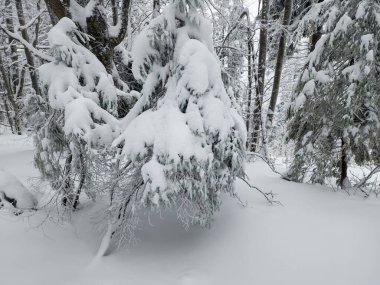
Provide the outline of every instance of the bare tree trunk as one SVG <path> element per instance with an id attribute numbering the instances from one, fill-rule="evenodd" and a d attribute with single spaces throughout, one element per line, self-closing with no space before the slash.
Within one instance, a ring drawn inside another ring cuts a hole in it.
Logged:
<path id="1" fill-rule="evenodd" d="M 86 168 L 84 154 L 84 149 L 81 145 L 80 148 L 80 152 L 79 156 L 80 160 L 80 179 L 77 191 L 76 191 L 74 200 L 73 205 L 73 209 L 76 209 L 79 203 L 79 199 L 83 188 L 85 184 L 86 176 L 87 176 L 86 173 L 87 173 Z"/>
<path id="2" fill-rule="evenodd" d="M 67 10 L 60 0 L 45 0 L 45 3 L 51 19 L 52 24 L 55 25 L 56 25 L 61 18 L 68 16 L 67 14 Z"/>
<path id="3" fill-rule="evenodd" d="M 19 59 L 17 49 L 17 43 L 10 37 L 8 37 L 8 38 L 10 45 L 10 49 L 11 53 L 10 57 L 11 61 L 10 72 L 11 85 L 16 86 L 18 85 L 18 81 Z M 6 0 L 5 2 L 6 16 L 5 23 L 6 21 L 6 26 L 9 31 L 14 32 L 13 13 L 13 11 L 12 6 L 10 0 Z"/>
<path id="4" fill-rule="evenodd" d="M 14 115 L 12 119 L 13 125 L 13 133 L 21 135 L 21 131 L 20 114 L 20 109 L 17 101 L 17 97 L 15 96 L 11 81 L 4 67 L 4 63 L 1 54 L 0 56 L 0 72 L 2 76 L 4 84 L 5 90 L 4 90 L 8 100 L 11 106 L 14 113 Z M 17 82 L 20 84 L 24 84 L 23 79 L 22 82 Z M 10 113 L 8 110 L 8 115 L 10 118 Z"/>
<path id="5" fill-rule="evenodd" d="M 10 111 L 7 100 L 5 94 L 5 92 L 1 93 L 3 94 L 2 98 L 5 110 L 6 117 L 10 128 L 11 128 L 11 131 L 14 135 L 15 133 L 15 131 L 13 121 L 10 115 Z M 2 87 L 1 84 L 0 87 Z"/>
<path id="6" fill-rule="evenodd" d="M 117 25 L 118 19 L 118 1 L 116 0 L 111 0 L 112 12 L 112 21 L 113 25 Z"/>
<path id="7" fill-rule="evenodd" d="M 287 28 L 290 22 L 292 11 L 293 0 L 285 0 L 284 14 L 282 31 L 281 34 L 279 44 L 277 57 L 273 84 L 270 102 L 268 111 L 267 116 L 266 127 L 265 125 L 267 131 L 271 129 L 272 126 L 275 109 L 277 102 L 282 72 L 284 60 L 286 49 L 286 38 Z"/>
<path id="8" fill-rule="evenodd" d="M 247 104 L 247 108 L 246 125 L 247 131 L 249 134 L 250 129 L 251 113 L 251 107 L 253 82 L 252 61 L 252 57 L 253 49 L 252 45 L 251 40 L 248 40 L 248 54 L 249 52 L 248 61 L 248 87 Z M 249 143 L 247 140 L 247 148 L 249 144 Z"/>
<path id="9" fill-rule="evenodd" d="M 262 121 L 262 103 L 264 94 L 265 78 L 266 66 L 267 44 L 267 26 L 269 7 L 269 0 L 262 0 L 261 19 L 261 23 L 259 43 L 258 69 L 257 72 L 258 83 L 255 101 L 255 107 L 253 117 L 253 127 L 254 125 L 252 141 L 250 145 L 249 150 L 255 152 L 257 149 L 259 140 L 260 132 Z"/>
<path id="10" fill-rule="evenodd" d="M 64 172 L 63 190 L 62 205 L 65 206 L 73 206 L 73 199 L 74 201 L 72 185 L 73 184 L 70 177 L 71 171 L 71 165 L 73 157 L 72 154 L 68 154 L 70 155 L 66 158 Z"/>
<path id="11" fill-rule="evenodd" d="M 39 35 L 40 31 L 41 17 L 39 17 L 36 22 L 36 23 L 34 31 L 34 38 L 32 42 L 32 46 L 35 47 L 37 46 Z M 41 1 L 43 0 L 38 0 L 36 5 L 37 7 L 38 12 L 42 11 L 41 10 Z"/>
<path id="12" fill-rule="evenodd" d="M 321 27 L 318 27 L 317 32 L 315 33 L 311 36 L 309 41 L 310 45 L 309 44 L 310 48 L 310 52 L 312 52 L 315 48 L 316 44 L 321 37 L 322 36 Z"/>
<path id="13" fill-rule="evenodd" d="M 246 125 L 247 131 L 249 135 L 250 128 L 251 114 L 252 96 L 253 86 L 253 54 L 254 50 L 252 41 L 251 24 L 249 14 L 248 12 L 245 12 L 247 20 L 247 38 L 248 60 L 248 75 L 247 73 L 248 79 L 248 85 L 247 104 L 247 108 Z M 247 139 L 247 149 L 249 146 L 249 142 Z"/>
<path id="14" fill-rule="evenodd" d="M 9 73 L 5 74 L 4 66 L 2 66 L 2 72 L 4 80 L 7 81 L 5 85 L 9 85 L 7 89 L 8 100 L 12 108 L 14 115 L 12 119 L 13 125 L 13 129 L 12 133 L 21 135 L 20 110 L 19 105 L 17 101 L 17 96 L 15 96 L 18 87 L 20 83 L 19 72 L 20 67 L 19 62 L 19 57 L 17 49 L 17 43 L 12 39 L 14 38 L 9 37 L 10 48 L 11 56 L 10 54 L 11 63 L 9 67 Z M 6 26 L 10 31 L 14 32 L 13 13 L 12 6 L 10 0 L 6 0 L 5 4 L 7 17 L 6 20 Z M 0 64 L 3 65 L 4 63 L 0 58 Z"/>
<path id="15" fill-rule="evenodd" d="M 34 58 L 30 50 L 26 48 L 24 50 L 28 66 L 30 77 L 31 79 L 32 87 L 36 93 L 36 94 L 40 94 L 39 90 L 37 73 L 36 72 Z M 22 1 L 15 1 L 17 14 L 18 19 L 20 26 L 25 26 L 26 23 L 22 4 Z M 24 40 L 30 43 L 30 39 L 26 28 L 25 28 L 21 30 L 21 34 Z"/>

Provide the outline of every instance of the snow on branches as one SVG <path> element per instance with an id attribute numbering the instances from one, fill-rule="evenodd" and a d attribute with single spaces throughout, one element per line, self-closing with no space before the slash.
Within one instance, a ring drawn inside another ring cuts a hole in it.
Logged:
<path id="1" fill-rule="evenodd" d="M 162 15 L 153 20 L 137 39 L 133 49 L 134 63 L 133 68 L 136 78 L 145 78 L 141 99 L 134 108 L 140 108 L 144 102 L 150 102 L 150 108 L 130 122 L 126 122 L 126 129 L 114 144 L 123 144 L 123 155 L 129 160 L 141 166 L 144 183 L 144 202 L 148 205 L 172 205 L 178 195 L 184 195 L 199 205 L 199 222 L 203 223 L 208 221 L 212 213 L 219 205 L 220 201 L 218 197 L 221 192 L 232 192 L 235 177 L 243 173 L 244 147 L 246 136 L 244 124 L 241 118 L 233 108 L 222 81 L 220 67 L 211 45 L 211 28 L 209 23 L 189 8 L 181 11 L 181 3 L 169 5 Z M 155 95 L 157 84 L 163 85 L 161 92 Z M 158 97 L 153 105 L 151 97 Z"/>
<path id="2" fill-rule="evenodd" d="M 62 204 L 76 207 L 81 191 L 87 185 L 91 160 L 91 148 L 108 145 L 120 134 L 117 117 L 117 96 L 124 93 L 116 88 L 111 75 L 107 74 L 105 67 L 85 46 L 88 36 L 78 30 L 77 26 L 69 18 L 63 18 L 48 32 L 48 38 L 55 61 L 42 65 L 39 69 L 43 96 L 35 95 L 30 100 L 29 117 L 35 128 L 35 140 L 36 146 L 35 163 L 41 172 L 43 178 L 48 180 L 53 188 L 62 199 Z"/>
<path id="3" fill-rule="evenodd" d="M 380 58 L 379 50 L 380 6 L 374 1 L 344 0 L 346 1 L 327 1 L 314 5 L 306 16 L 325 11 L 321 18 L 327 19 L 322 36 L 309 56 L 307 64 L 295 91 L 293 104 L 290 109 L 289 137 L 296 141 L 296 157 L 288 175 L 297 181 L 301 181 L 308 176 L 312 182 L 324 183 L 325 179 L 329 177 L 336 177 L 342 187 L 349 185 L 343 181 L 347 178 L 347 164 L 352 160 L 361 165 L 366 162 L 378 164 L 380 160 L 379 150 L 380 132 L 379 110 L 380 106 L 380 90 L 378 81 L 380 72 L 379 66 Z M 311 169 L 311 174 L 307 172 Z"/>

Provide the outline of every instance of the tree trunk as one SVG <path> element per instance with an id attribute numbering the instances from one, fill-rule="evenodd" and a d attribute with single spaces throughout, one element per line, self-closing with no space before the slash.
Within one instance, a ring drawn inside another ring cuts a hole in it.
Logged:
<path id="1" fill-rule="evenodd" d="M 85 184 L 86 176 L 87 176 L 86 173 L 87 173 L 86 168 L 84 156 L 84 149 L 81 145 L 80 149 L 80 153 L 79 155 L 81 167 L 80 174 L 80 179 L 77 191 L 76 191 L 74 200 L 73 205 L 73 209 L 76 209 L 79 203 L 79 199 L 83 188 Z"/>
<path id="2" fill-rule="evenodd" d="M 267 44 L 267 26 L 269 6 L 269 0 L 262 0 L 261 19 L 261 23 L 259 43 L 258 69 L 257 72 L 258 83 L 255 101 L 255 107 L 253 117 L 253 122 L 254 128 L 252 138 L 252 142 L 249 149 L 254 152 L 257 150 L 259 139 L 262 120 L 262 103 L 264 94 L 265 78 L 266 66 Z"/>
<path id="3" fill-rule="evenodd" d="M 242 15 L 241 18 L 245 15 L 247 22 L 247 39 L 248 61 L 248 75 L 247 73 L 248 79 L 247 77 L 248 83 L 247 105 L 246 125 L 247 131 L 249 135 L 250 128 L 251 112 L 252 93 L 253 87 L 253 55 L 254 50 L 253 46 L 251 28 L 251 24 L 249 14 L 246 10 Z M 249 142 L 247 139 L 247 149 L 249 146 Z"/>
<path id="4" fill-rule="evenodd" d="M 250 130 L 251 110 L 252 92 L 253 84 L 252 59 L 253 48 L 252 43 L 250 37 L 250 33 L 248 33 L 248 54 L 249 52 L 248 59 L 248 88 L 247 103 L 247 107 L 246 124 L 247 132 L 249 135 Z M 247 139 L 247 149 L 249 146 L 249 142 Z M 250 30 L 249 26 L 247 30 Z"/>
<path id="5" fill-rule="evenodd" d="M 282 72 L 284 60 L 286 49 L 286 35 L 287 31 L 286 30 L 290 22 L 292 11 L 293 0 L 286 0 L 285 3 L 283 25 L 279 43 L 277 58 L 276 63 L 275 72 L 272 90 L 270 102 L 268 112 L 267 114 L 266 129 L 268 132 L 272 126 L 275 109 L 277 102 Z"/>
<path id="6" fill-rule="evenodd" d="M 11 85 L 15 86 L 19 85 L 18 84 L 19 59 L 17 49 L 17 42 L 12 39 L 14 38 L 8 37 L 8 39 L 10 46 L 10 53 L 11 51 L 10 60 L 11 58 L 10 75 Z M 6 26 L 9 31 L 14 32 L 14 28 L 12 6 L 10 2 L 10 0 L 6 0 L 5 2 L 6 16 L 5 23 L 6 21 Z M 15 91 L 15 89 L 12 90 Z"/>
<path id="7" fill-rule="evenodd" d="M 2 98 L 5 110 L 5 112 L 9 126 L 10 126 L 11 130 L 12 133 L 15 134 L 15 131 L 13 121 L 10 115 L 10 112 L 7 100 L 6 99 L 5 92 L 3 92 L 3 94 Z M 1 84 L 0 86 L 1 88 Z"/>
<path id="8" fill-rule="evenodd" d="M 66 159 L 65 164 L 63 182 L 63 190 L 62 205 L 65 206 L 73 206 L 74 194 L 73 196 L 72 182 L 70 177 L 71 171 L 71 165 L 73 157 L 71 153 Z"/>
<path id="9" fill-rule="evenodd" d="M 316 44 L 321 37 L 322 36 L 321 27 L 318 27 L 317 32 L 315 33 L 311 36 L 309 41 L 310 45 L 309 44 L 310 48 L 310 52 L 312 52 L 315 48 Z"/>
<path id="10" fill-rule="evenodd" d="M 60 0 L 45 0 L 45 3 L 51 19 L 52 24 L 55 25 L 57 24 L 60 19 L 67 16 L 67 10 Z"/>
<path id="11" fill-rule="evenodd" d="M 159 15 L 160 11 L 160 0 L 153 0 L 153 16 L 151 17 L 155 18 Z"/>
<path id="12" fill-rule="evenodd" d="M 21 134 L 20 111 L 16 96 L 14 96 L 14 93 L 10 79 L 4 67 L 4 63 L 1 54 L 0 56 L 0 72 L 2 76 L 4 84 L 5 89 L 4 92 L 5 93 L 14 113 L 14 115 L 12 119 L 13 125 L 13 133 L 17 134 Z M 21 82 L 18 84 L 22 84 L 25 82 Z"/>
<path id="13" fill-rule="evenodd" d="M 112 21 L 113 25 L 117 25 L 118 19 L 118 5 L 117 7 L 118 2 L 115 0 L 111 0 L 112 14 Z"/>
<path id="14" fill-rule="evenodd" d="M 120 32 L 116 35 L 110 35 L 108 27 L 107 18 L 102 11 L 104 10 L 100 1 L 93 8 L 91 15 L 86 18 L 86 33 L 91 36 L 89 44 L 89 49 L 102 63 L 105 67 L 108 73 L 112 75 L 115 73 L 113 58 L 114 54 L 114 48 L 122 42 L 127 32 L 129 13 L 131 0 L 122 0 L 120 19 L 117 14 L 117 1 L 112 0 L 112 5 L 113 13 L 112 18 L 114 26 L 120 22 Z M 62 17 L 71 17 L 69 11 L 70 1 L 67 0 L 62 2 L 59 0 L 45 0 L 46 5 L 51 16 L 52 22 L 55 23 L 59 21 Z M 75 2 L 84 7 L 88 4 L 89 0 L 78 0 Z M 81 26 L 77 23 L 79 27 Z"/>
<path id="15" fill-rule="evenodd" d="M 40 94 L 39 90 L 38 79 L 36 72 L 34 60 L 33 56 L 30 50 L 26 48 L 24 48 L 24 50 L 28 66 L 30 76 L 31 80 L 32 86 L 36 94 Z M 25 26 L 26 23 L 22 4 L 22 1 L 15 1 L 16 5 L 16 7 L 17 15 L 20 26 Z M 21 31 L 21 35 L 25 41 L 29 42 L 30 43 L 29 35 L 28 34 L 27 29 L 22 29 Z"/>
<path id="16" fill-rule="evenodd" d="M 348 178 L 348 167 L 346 151 L 346 145 L 343 138 L 341 140 L 342 147 L 341 154 L 341 168 L 340 181 L 340 185 L 342 189 L 346 187 L 348 183 L 346 181 Z"/>

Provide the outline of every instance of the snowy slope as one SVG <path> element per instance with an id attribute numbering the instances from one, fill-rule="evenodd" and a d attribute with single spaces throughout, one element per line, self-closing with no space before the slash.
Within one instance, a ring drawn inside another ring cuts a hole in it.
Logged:
<path id="1" fill-rule="evenodd" d="M 195 228 L 185 231 L 170 213 L 164 213 L 165 220 L 151 215 L 150 224 L 146 222 L 138 232 L 140 242 L 129 250 L 122 250 L 95 263 L 91 263 L 99 242 L 95 235 L 96 220 L 92 219 L 93 227 L 87 226 L 89 213 L 96 213 L 96 206 L 89 206 L 73 217 L 72 224 L 59 225 L 46 223 L 36 229 L 30 228 L 37 226 L 42 217 L 16 218 L 4 213 L 0 214 L 0 284 L 30 285 L 59 284 L 145 285 L 160 284 L 170 285 L 211 284 L 306 285 L 380 285 L 380 199 L 373 198 L 365 200 L 358 196 L 349 196 L 343 193 L 333 192 L 326 187 L 297 184 L 281 180 L 277 175 L 271 173 L 263 163 L 258 162 L 248 166 L 247 170 L 253 182 L 264 189 L 276 192 L 284 206 L 268 206 L 259 194 L 248 189 L 243 183 L 237 182 L 236 186 L 241 199 L 248 202 L 248 206 L 244 208 L 235 200 L 225 197 L 221 212 L 217 214 L 212 229 L 206 230 Z M 0 136 L 0 168 L 5 168 L 28 186 L 28 177 L 38 175 L 32 165 L 32 149 L 26 138 L 7 136 Z"/>

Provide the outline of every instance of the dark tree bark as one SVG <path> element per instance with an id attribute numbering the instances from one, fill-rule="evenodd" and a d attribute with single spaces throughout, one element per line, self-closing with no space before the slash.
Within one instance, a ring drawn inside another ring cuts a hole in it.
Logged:
<path id="1" fill-rule="evenodd" d="M 70 153 L 68 157 L 66 158 L 64 171 L 63 184 L 63 190 L 62 205 L 66 207 L 67 206 L 68 206 L 72 207 L 74 203 L 74 199 L 75 199 L 73 191 L 73 182 L 70 177 L 71 171 L 72 166 L 71 165 L 73 158 L 72 154 Z M 61 186 L 60 184 L 57 185 Z"/>
<path id="2" fill-rule="evenodd" d="M 284 60 L 286 49 L 286 35 L 287 31 L 286 30 L 290 22 L 291 17 L 292 13 L 293 0 L 285 0 L 285 4 L 284 13 L 282 32 L 281 32 L 278 50 L 274 78 L 271 96 L 267 117 L 266 127 L 268 131 L 272 126 L 275 109 L 277 102 L 282 72 Z"/>
<path id="3" fill-rule="evenodd" d="M 60 0 L 45 0 L 45 3 L 51 19 L 51 21 L 53 25 L 57 24 L 60 19 L 67 16 L 67 10 Z"/>
<path id="4" fill-rule="evenodd" d="M 318 32 L 316 32 L 311 36 L 309 41 L 310 51 L 311 53 L 315 48 L 316 44 L 318 41 L 322 36 L 321 27 L 319 27 L 317 31 Z"/>
<path id="5" fill-rule="evenodd" d="M 35 25 L 34 34 L 34 38 L 32 42 L 32 46 L 35 48 L 37 45 L 40 31 L 41 17 L 38 17 L 38 18 Z M 37 10 L 40 11 L 41 9 L 41 1 L 43 0 L 38 0 L 37 5 Z"/>
<path id="6" fill-rule="evenodd" d="M 340 185 L 342 189 L 345 188 L 345 181 L 348 177 L 348 167 L 346 151 L 346 145 L 344 140 L 342 137 L 341 142 L 342 146 L 341 155 L 341 168 L 340 181 Z"/>
<path id="7" fill-rule="evenodd" d="M 113 25 L 117 25 L 118 19 L 118 1 L 116 0 L 111 0 L 112 12 L 112 23 Z"/>
<path id="8" fill-rule="evenodd" d="M 261 18 L 261 22 L 259 44 L 259 49 L 258 64 L 257 77 L 258 83 L 255 101 L 255 105 L 253 117 L 253 125 L 254 127 L 252 137 L 252 142 L 250 145 L 249 150 L 255 152 L 257 149 L 260 135 L 260 131 L 262 123 L 262 103 L 264 94 L 265 78 L 266 67 L 267 47 L 267 38 L 268 32 L 267 28 L 269 5 L 269 0 L 262 0 Z"/>
<path id="9" fill-rule="evenodd" d="M 88 47 L 102 63 L 105 67 L 108 73 L 114 76 L 115 84 L 120 87 L 119 79 L 116 73 L 115 65 L 113 60 L 115 47 L 120 44 L 125 37 L 127 32 L 131 0 L 122 0 L 121 5 L 121 12 L 119 17 L 117 10 L 117 1 L 113 0 L 112 5 L 113 12 L 112 19 L 114 25 L 120 24 L 120 29 L 117 34 L 110 34 L 106 15 L 103 12 L 101 1 L 94 7 L 91 16 L 86 18 L 86 27 L 82 27 L 77 23 L 78 27 L 82 29 L 85 28 L 85 32 L 91 36 Z M 70 1 L 66 0 L 61 3 L 60 0 L 45 0 L 46 5 L 51 16 L 52 22 L 55 23 L 63 17 L 67 17 L 71 18 L 69 11 L 70 5 Z M 89 0 L 76 0 L 78 4 L 84 7 L 88 4 Z"/>
<path id="10" fill-rule="evenodd" d="M 87 175 L 85 174 L 87 173 L 85 161 L 83 153 L 84 153 L 84 151 L 82 147 L 81 148 L 79 157 L 80 159 L 80 179 L 79 183 L 75 196 L 73 204 L 73 208 L 76 209 L 79 203 L 79 199 L 83 188 L 84 187 Z"/>

